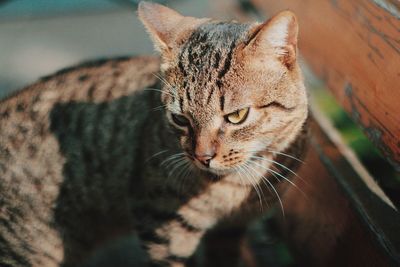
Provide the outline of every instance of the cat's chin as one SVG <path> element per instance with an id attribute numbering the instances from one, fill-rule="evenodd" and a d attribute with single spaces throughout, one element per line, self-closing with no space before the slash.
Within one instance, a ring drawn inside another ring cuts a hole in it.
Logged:
<path id="1" fill-rule="evenodd" d="M 201 171 L 205 173 L 211 174 L 213 176 L 222 177 L 220 176 L 225 176 L 229 174 L 233 173 L 236 171 L 233 169 L 221 169 L 210 167 L 206 167 L 202 165 L 195 162 L 193 162 L 194 166 L 200 170 Z"/>
<path id="2" fill-rule="evenodd" d="M 212 168 L 210 168 L 209 167 L 208 172 L 218 176 L 225 176 L 230 174 L 234 172 L 236 172 L 232 169 L 225 169 L 221 170 Z"/>
<path id="3" fill-rule="evenodd" d="M 226 169 L 208 168 L 201 168 L 201 170 L 206 172 L 214 176 L 221 177 L 223 177 L 231 174 L 237 172 L 233 169 Z"/>

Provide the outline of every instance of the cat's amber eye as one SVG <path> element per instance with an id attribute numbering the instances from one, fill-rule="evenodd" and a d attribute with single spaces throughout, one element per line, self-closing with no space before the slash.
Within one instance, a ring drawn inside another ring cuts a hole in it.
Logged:
<path id="1" fill-rule="evenodd" d="M 184 127 L 186 127 L 190 125 L 190 122 L 185 116 L 176 114 L 171 114 L 171 117 L 174 123 L 179 126 Z"/>
<path id="2" fill-rule="evenodd" d="M 235 124 L 239 124 L 245 121 L 247 117 L 249 112 L 249 108 L 245 108 L 238 110 L 232 113 L 226 115 L 225 118 L 228 122 Z"/>

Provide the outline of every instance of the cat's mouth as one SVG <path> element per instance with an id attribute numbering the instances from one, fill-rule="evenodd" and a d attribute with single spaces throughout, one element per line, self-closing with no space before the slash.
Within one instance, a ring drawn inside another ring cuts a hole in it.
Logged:
<path id="1" fill-rule="evenodd" d="M 263 166 L 267 160 L 261 152 L 259 153 L 242 155 L 238 155 L 237 159 L 229 162 L 229 164 L 225 159 L 218 160 L 218 158 L 212 159 L 208 164 L 204 164 L 195 157 L 189 154 L 186 154 L 195 167 L 202 171 L 209 173 L 214 176 L 221 177 L 235 173 L 237 173 L 241 176 L 257 176 L 262 175 L 265 170 L 265 166 Z"/>
<path id="2" fill-rule="evenodd" d="M 227 156 L 215 157 L 211 159 L 207 162 L 202 161 L 202 159 L 194 156 L 193 154 L 186 150 L 184 155 L 191 161 L 195 168 L 199 169 L 199 170 L 210 174 L 216 177 L 221 177 L 235 173 L 239 173 L 248 172 L 253 173 L 254 164 L 251 164 L 251 162 L 256 162 L 256 165 L 259 165 L 258 161 L 262 158 L 261 155 L 255 154 L 247 154 L 238 153 L 231 157 Z"/>
<path id="3" fill-rule="evenodd" d="M 190 155 L 187 155 L 190 160 L 192 161 L 196 168 L 209 173 L 217 177 L 219 177 L 227 175 L 232 173 L 237 172 L 237 168 L 241 166 L 244 163 L 241 161 L 239 161 L 234 164 L 231 164 L 227 166 L 220 162 L 219 163 L 217 159 L 210 160 L 209 164 L 205 164 L 194 157 Z"/>

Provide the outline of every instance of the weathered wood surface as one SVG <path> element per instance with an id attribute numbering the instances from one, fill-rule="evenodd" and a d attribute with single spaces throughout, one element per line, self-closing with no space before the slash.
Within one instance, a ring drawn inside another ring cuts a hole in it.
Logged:
<path id="1" fill-rule="evenodd" d="M 296 13 L 300 24 L 299 45 L 300 51 L 317 75 L 323 79 L 339 101 L 356 122 L 360 124 L 366 134 L 383 153 L 392 164 L 400 171 L 400 24 L 400 2 L 395 0 L 304 0 L 250 0 L 258 10 L 269 16 L 281 10 L 290 9 Z"/>
<path id="2" fill-rule="evenodd" d="M 303 165 L 294 181 L 300 189 L 290 186 L 283 198 L 286 218 L 279 222 L 282 232 L 295 254 L 296 262 L 302 266 L 400 266 L 400 214 L 388 205 L 384 199 L 373 192 L 355 170 L 349 161 L 338 148 L 338 144 L 334 143 L 320 126 L 321 121 L 312 123 L 312 131 L 311 144 Z"/>

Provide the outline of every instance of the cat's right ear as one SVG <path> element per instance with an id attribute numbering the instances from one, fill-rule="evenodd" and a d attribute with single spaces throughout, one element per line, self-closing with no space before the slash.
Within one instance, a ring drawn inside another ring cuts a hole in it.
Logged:
<path id="1" fill-rule="evenodd" d="M 143 1 L 139 3 L 138 10 L 138 14 L 139 18 L 146 28 L 152 39 L 157 50 L 162 53 L 164 57 L 174 52 L 174 51 L 183 38 L 187 37 L 198 25 L 204 22 L 204 19 L 199 19 L 191 17 L 186 17 L 171 9 L 158 4 Z"/>

